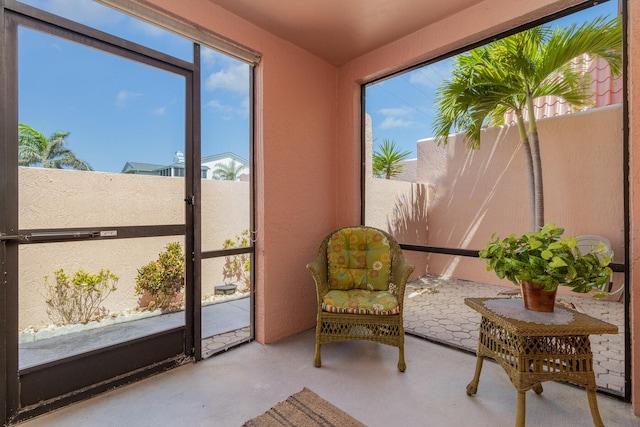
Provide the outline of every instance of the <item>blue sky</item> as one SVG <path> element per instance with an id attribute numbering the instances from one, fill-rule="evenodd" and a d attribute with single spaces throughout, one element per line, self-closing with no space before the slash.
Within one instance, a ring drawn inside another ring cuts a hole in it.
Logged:
<path id="1" fill-rule="evenodd" d="M 70 132 L 67 145 L 81 159 L 86 161 L 97 171 L 120 172 L 127 161 L 166 165 L 171 163 L 176 151 L 184 151 L 185 115 L 185 78 L 177 75 L 121 58 L 26 28 L 20 28 L 19 33 L 19 120 L 48 136 L 58 131 Z M 230 151 L 247 159 L 249 154 L 249 65 L 204 47 L 201 54 L 202 72 L 202 156 Z M 192 42 L 87 0 L 30 0 L 25 3 L 188 61 L 192 60 Z"/>
<path id="2" fill-rule="evenodd" d="M 49 136 L 56 131 L 69 131 L 68 147 L 97 171 L 120 172 L 127 161 L 170 165 L 176 151 L 184 151 L 185 91 L 184 78 L 32 30 L 23 28 L 19 32 L 19 120 Z M 433 102 L 436 89 L 449 74 L 453 61 L 449 58 L 367 87 L 366 108 L 373 121 L 373 135 L 376 146 L 386 139 L 394 140 L 415 158 L 417 140 L 432 136 Z M 207 48 L 202 49 L 202 156 L 230 151 L 249 159 L 249 66 L 241 62 Z M 24 0 L 25 3 L 188 61 L 192 61 L 192 42 L 88 0 Z M 552 25 L 562 25 L 590 20 L 599 15 L 614 16 L 617 12 L 617 1 L 610 1 L 557 21 Z"/>
<path id="3" fill-rule="evenodd" d="M 375 149 L 386 139 L 393 140 L 401 150 L 411 152 L 409 158 L 416 158 L 416 144 L 418 140 L 433 136 L 432 125 L 434 117 L 434 100 L 436 91 L 443 79 L 447 78 L 454 63 L 453 59 L 449 58 L 394 77 L 369 86 L 366 90 L 366 111 L 372 118 L 372 130 Z M 548 24 L 552 26 L 567 26 L 575 23 L 580 24 L 591 20 L 598 16 L 617 16 L 618 1 L 609 1 L 599 5 L 565 17 Z"/>

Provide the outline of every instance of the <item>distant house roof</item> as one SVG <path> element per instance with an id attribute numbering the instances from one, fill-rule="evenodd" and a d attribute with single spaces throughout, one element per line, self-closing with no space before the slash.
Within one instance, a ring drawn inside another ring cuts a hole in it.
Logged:
<path id="1" fill-rule="evenodd" d="M 201 161 L 203 164 L 206 163 L 214 162 L 227 159 L 231 159 L 248 167 L 249 161 L 231 152 L 222 153 L 203 157 Z"/>
<path id="2" fill-rule="evenodd" d="M 155 164 L 136 162 L 126 162 L 121 172 L 121 173 L 138 174 L 154 174 L 153 172 L 158 169 L 163 167 L 166 165 Z"/>
<path id="3" fill-rule="evenodd" d="M 162 175 L 162 171 L 167 170 L 171 168 L 176 169 L 184 169 L 185 165 L 183 161 L 184 158 L 182 152 L 177 152 L 173 163 L 168 165 L 164 164 L 155 164 L 139 162 L 126 162 L 121 172 L 125 174 L 158 175 Z M 210 165 L 213 163 L 229 160 L 233 160 L 247 167 L 249 162 L 245 159 L 231 152 L 227 152 L 219 154 L 203 157 L 201 163 L 201 171 L 205 173 L 212 168 L 206 164 Z"/>
<path id="4" fill-rule="evenodd" d="M 153 170 L 154 173 L 160 170 L 171 168 L 185 169 L 185 164 L 183 163 L 174 163 L 170 165 L 156 165 L 156 169 Z M 202 164 L 201 169 L 203 171 L 205 171 L 211 169 L 207 166 Z"/>

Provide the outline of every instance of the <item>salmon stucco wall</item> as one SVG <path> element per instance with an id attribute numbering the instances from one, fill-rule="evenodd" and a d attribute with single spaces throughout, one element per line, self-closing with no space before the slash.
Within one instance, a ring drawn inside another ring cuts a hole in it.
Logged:
<path id="1" fill-rule="evenodd" d="M 640 2 L 633 0 L 627 0 L 627 35 L 628 41 L 627 56 L 628 60 L 627 75 L 627 88 L 629 131 L 629 174 L 630 198 L 629 202 L 630 244 L 630 303 L 629 307 L 630 317 L 632 367 L 631 378 L 631 391 L 633 408 L 635 415 L 640 415 L 640 271 L 640 132 Z"/>
<path id="2" fill-rule="evenodd" d="M 191 0 L 188 7 L 173 0 L 149 0 L 145 2 L 175 14 L 260 53 L 262 57 L 256 69 L 255 128 L 256 194 L 256 225 L 258 236 L 256 246 L 256 339 L 263 343 L 272 342 L 314 326 L 316 315 L 315 288 L 305 265 L 314 257 L 323 236 L 336 226 L 336 186 L 338 181 L 336 159 L 341 154 L 336 152 L 336 68 L 287 41 L 281 39 L 205 0 Z M 349 188 L 353 182 L 341 183 L 342 188 Z"/>
<path id="3" fill-rule="evenodd" d="M 482 131 L 480 150 L 469 150 L 460 134 L 452 136 L 447 147 L 440 147 L 431 139 L 420 141 L 418 145 L 418 174 L 420 183 L 428 183 L 435 189 L 428 211 L 428 244 L 436 246 L 482 249 L 494 233 L 502 237 L 531 230 L 527 173 L 517 127 L 513 125 L 497 128 L 489 128 Z M 538 120 L 544 185 L 545 222 L 552 223 L 565 229 L 565 236 L 590 235 L 602 236 L 611 241 L 615 262 L 624 262 L 624 189 L 623 163 L 624 157 L 622 104 L 572 114 Z M 485 272 L 485 263 L 474 258 L 456 257 L 433 254 L 429 258 L 429 273 L 496 284 L 511 285 L 508 281 L 498 279 L 494 273 Z"/>
<path id="4" fill-rule="evenodd" d="M 293 45 L 246 22 L 205 0 L 192 0 L 188 8 L 173 0 L 145 0 L 144 3 L 159 6 L 262 53 L 262 60 L 257 69 L 256 128 L 257 194 L 257 215 L 256 315 L 257 337 L 260 342 L 271 342 L 314 325 L 314 291 L 304 265 L 313 255 L 321 238 L 331 229 L 360 221 L 361 118 L 360 103 L 361 84 L 465 46 L 583 2 L 579 0 L 541 0 L 535 1 L 487 0 L 352 61 L 337 69 Z M 631 172 L 631 250 L 633 265 L 639 262 L 637 232 L 633 222 L 640 211 L 640 197 L 636 191 L 640 177 L 640 169 L 634 161 L 640 134 L 636 111 L 640 106 L 640 89 L 632 82 L 640 80 L 640 68 L 634 58 L 640 58 L 640 4 L 634 0 L 627 0 L 629 15 L 629 100 Z M 634 313 L 640 312 L 640 292 L 634 285 L 638 274 L 631 274 L 632 348 L 638 348 L 640 320 Z M 640 355 L 633 351 L 633 378 L 640 378 Z M 634 381 L 633 395 L 640 396 L 640 381 Z M 640 398 L 634 400 L 634 410 L 640 415 Z"/>

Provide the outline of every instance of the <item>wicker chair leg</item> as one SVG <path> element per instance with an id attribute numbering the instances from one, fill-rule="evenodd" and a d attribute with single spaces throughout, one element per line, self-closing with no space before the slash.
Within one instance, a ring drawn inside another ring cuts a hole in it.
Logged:
<path id="1" fill-rule="evenodd" d="M 315 355 L 314 360 L 314 366 L 318 368 L 321 367 L 321 361 L 320 344 L 316 343 Z"/>
<path id="2" fill-rule="evenodd" d="M 406 368 L 406 365 L 404 355 L 404 348 L 400 346 L 399 351 L 398 370 L 401 372 L 405 372 Z"/>
<path id="3" fill-rule="evenodd" d="M 320 333 L 320 327 L 321 323 L 319 320 L 318 324 L 316 334 L 315 357 L 314 355 L 314 366 L 318 368 L 321 366 L 321 354 Z"/>

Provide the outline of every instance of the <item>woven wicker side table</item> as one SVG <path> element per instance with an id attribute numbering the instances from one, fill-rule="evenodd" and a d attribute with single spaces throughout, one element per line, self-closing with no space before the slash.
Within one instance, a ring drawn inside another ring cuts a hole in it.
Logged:
<path id="1" fill-rule="evenodd" d="M 525 426 L 526 404 L 526 391 L 533 389 L 538 395 L 543 391 L 541 383 L 545 381 L 557 380 L 570 382 L 585 388 L 593 421 L 595 426 L 604 426 L 599 413 L 596 396 L 597 387 L 595 378 L 589 334 L 615 334 L 619 331 L 616 326 L 575 311 L 556 307 L 556 313 L 536 313 L 535 316 L 551 315 L 539 322 L 520 320 L 534 314 L 525 309 L 520 300 L 500 298 L 466 298 L 465 304 L 482 315 L 480 328 L 476 367 L 474 377 L 467 387 L 467 395 L 474 395 L 477 391 L 484 356 L 492 358 L 503 367 L 517 391 L 516 426 Z M 559 315 L 564 315 L 564 319 L 557 320 Z M 553 320 L 550 325 L 547 319 Z"/>

